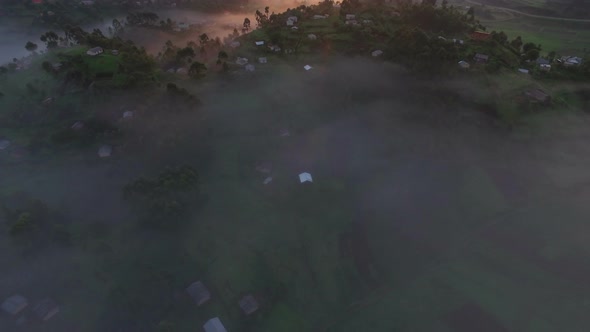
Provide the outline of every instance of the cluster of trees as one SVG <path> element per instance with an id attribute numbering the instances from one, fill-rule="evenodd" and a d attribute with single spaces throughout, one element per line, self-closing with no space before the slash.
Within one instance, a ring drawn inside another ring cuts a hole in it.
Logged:
<path id="1" fill-rule="evenodd" d="M 475 29 L 476 22 L 472 21 L 472 19 L 454 7 L 446 7 L 438 8 L 428 4 L 408 4 L 400 6 L 401 20 L 405 25 L 414 26 L 426 31 L 444 34 L 460 34 Z"/>
<path id="2" fill-rule="evenodd" d="M 124 187 L 124 197 L 136 206 L 140 215 L 140 219 L 143 224 L 159 228 L 169 229 L 181 225 L 188 215 L 190 202 L 198 197 L 199 176 L 196 170 L 189 166 L 183 166 L 181 167 L 168 169 L 152 179 L 140 178 L 130 183 Z"/>
<path id="3" fill-rule="evenodd" d="M 211 59 L 213 54 L 217 54 L 217 65 L 223 65 L 227 70 L 227 65 L 225 61 L 227 60 L 227 55 L 223 50 L 223 46 L 219 36 L 212 40 L 207 34 L 203 33 L 199 37 L 198 43 L 190 40 L 185 47 L 179 47 L 175 45 L 170 41 L 167 41 L 162 50 L 158 55 L 158 60 L 163 68 L 174 67 L 180 67 L 189 66 L 189 75 L 194 78 L 200 78 L 206 73 L 207 69 L 205 64 Z M 225 57 L 221 56 L 225 53 Z"/>
<path id="4" fill-rule="evenodd" d="M 32 197 L 25 193 L 19 192 L 2 198 L 3 203 L 1 207 L 0 212 L 7 223 L 9 233 L 18 245 L 21 245 L 27 252 L 31 253 L 53 244 L 68 245 L 72 245 L 72 237 L 70 232 L 68 231 L 65 217 L 59 213 L 50 209 L 41 201 Z"/>

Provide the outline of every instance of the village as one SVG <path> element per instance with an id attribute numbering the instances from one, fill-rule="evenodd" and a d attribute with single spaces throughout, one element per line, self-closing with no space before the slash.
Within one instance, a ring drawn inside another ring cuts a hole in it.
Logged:
<path id="1" fill-rule="evenodd" d="M 451 78 L 468 82 L 488 79 L 493 91 L 482 101 L 473 96 L 464 97 L 480 109 L 496 107 L 489 115 L 501 126 L 517 126 L 525 118 L 570 107 L 558 83 L 584 79 L 589 61 L 580 56 L 542 53 L 541 47 L 516 38 L 510 40 L 499 32 L 488 32 L 471 18 L 465 9 L 432 9 L 424 5 L 397 9 L 389 4 L 379 12 L 355 2 L 334 3 L 327 0 L 324 5 L 302 6 L 276 15 L 269 10 L 257 11 L 255 19 L 245 17 L 227 37 L 206 34 L 207 24 L 195 22 L 173 22 L 169 36 L 197 36 L 185 45 L 167 42 L 158 55 L 150 54 L 142 47 L 99 32 L 67 31 L 66 37 L 45 35 L 47 50 L 37 52 L 37 46 L 28 45 L 32 54 L 6 64 L 0 78 L 16 84 L 0 84 L 1 102 L 24 109 L 33 114 L 42 114 L 48 122 L 35 140 L 45 142 L 40 149 L 55 158 L 81 152 L 85 162 L 109 167 L 130 158 L 133 144 L 144 144 L 159 134 L 134 136 L 145 122 L 165 123 L 165 117 L 153 111 L 164 109 L 177 116 L 184 110 L 199 112 L 198 87 L 233 81 L 254 85 L 287 71 L 309 80 L 326 75 L 337 56 L 357 57 L 375 66 L 394 64 L 403 66 L 416 78 Z M 283 288 L 292 288 L 312 298 L 314 287 L 303 290 L 290 284 L 265 288 L 248 283 L 255 273 L 243 268 L 248 282 L 239 282 L 243 274 L 238 263 L 235 268 L 205 256 L 203 266 L 170 278 L 173 297 L 169 306 L 182 314 L 171 314 L 158 325 L 158 331 L 174 331 L 167 324 L 185 313 L 206 332 L 225 332 L 244 322 L 254 330 L 259 326 L 282 326 L 276 317 L 288 317 L 295 328 L 285 330 L 310 330 L 311 324 L 301 322 L 300 313 L 306 305 L 305 300 L 297 299 L 298 310 L 281 305 Z M 252 187 L 274 203 L 300 199 L 301 207 L 343 190 L 345 181 L 308 161 L 286 166 L 253 153 L 247 157 L 225 145 L 213 153 L 229 160 L 215 171 L 226 185 L 250 188 L 250 178 L 236 175 L 246 173 L 257 183 Z M 290 232 L 317 232 L 316 237 L 329 233 L 330 243 L 313 244 L 327 251 L 318 255 L 341 257 L 331 267 L 351 280 L 334 279 L 347 287 L 362 279 L 364 292 L 370 293 L 384 276 L 369 263 L 360 261 L 358 253 L 336 254 L 328 246 L 338 242 L 343 252 L 355 246 L 368 253 L 363 240 L 352 240 L 334 230 L 350 222 L 341 217 L 328 226 L 298 225 Z M 22 291 L 5 296 L 0 307 L 6 320 L 20 328 L 50 326 L 72 304 L 49 297 L 37 297 Z M 303 120 L 294 125 L 290 113 L 273 122 L 266 116 L 255 122 L 271 123 L 269 133 L 261 136 L 259 145 L 289 152 L 311 121 Z M 20 131 L 0 127 L 0 162 L 11 164 L 37 159 L 31 149 L 35 127 Z M 457 28 L 443 31 L 434 26 L 416 28 L 412 18 L 421 13 L 435 13 L 457 24 Z M 116 95 L 113 91 L 132 91 L 140 96 L 133 102 L 116 102 L 101 119 L 91 114 Z M 321 269 L 321 259 L 302 256 L 301 261 L 293 265 L 301 270 Z M 331 285 L 334 272 L 321 271 L 319 282 L 312 271 L 309 284 Z M 271 257 L 283 276 L 297 274 L 280 256 Z M 209 219 L 207 226 L 191 226 L 201 232 L 231 231 Z M 62 110 L 86 99 L 95 105 L 68 114 Z M 280 97 L 279 101 L 259 102 L 257 112 L 280 109 Z M 272 241 L 247 226 L 241 226 L 247 236 Z M 334 304 L 333 312 L 346 312 L 349 303 Z M 515 112 L 505 117 L 500 108 L 508 103 Z M 323 220 L 311 212 L 304 212 L 310 221 Z M 443 108 L 453 108 L 457 102 L 447 98 Z M 220 249 L 220 257 L 242 249 Z M 262 211 L 276 204 L 255 202 Z M 255 214 L 258 223 L 268 226 L 262 214 Z M 207 252 L 206 245 L 190 244 L 200 251 Z M 332 321 L 318 314 L 314 323 L 328 321 Z M 27 78 L 41 70 L 43 79 Z M 135 2 L 140 9 L 155 2 Z M 364 296 L 357 296 L 351 308 L 364 300 Z M 224 109 L 241 102 L 227 100 Z M 96 2 L 83 0 L 82 5 L 94 6 Z M 165 6 L 176 7 L 176 2 L 166 1 Z M 20 91 L 29 94 L 24 99 L 16 94 Z M 172 201 L 182 201 L 171 192 Z M 333 203 L 330 210 L 337 210 L 338 204 Z M 159 147 L 165 139 L 156 138 Z M 312 309 L 322 308 L 318 301 Z M 247 116 L 234 114 L 238 120 Z M 178 142 L 179 133 L 171 142 Z M 273 316 L 272 324 L 265 319 Z"/>

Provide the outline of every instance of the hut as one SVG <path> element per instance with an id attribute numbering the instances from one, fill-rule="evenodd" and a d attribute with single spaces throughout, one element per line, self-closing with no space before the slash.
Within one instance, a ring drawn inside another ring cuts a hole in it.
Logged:
<path id="1" fill-rule="evenodd" d="M 374 57 L 378 57 L 382 55 L 383 55 L 383 51 L 381 50 L 376 50 L 374 51 L 370 54 Z"/>
<path id="2" fill-rule="evenodd" d="M 57 314 L 60 310 L 58 305 L 52 300 L 47 298 L 36 303 L 36 304 L 33 308 L 33 312 L 35 316 L 44 321 L 46 321 L 50 319 Z"/>
<path id="3" fill-rule="evenodd" d="M 98 156 L 101 158 L 103 158 L 110 157 L 112 153 L 112 147 L 108 145 L 103 145 L 99 148 L 98 152 Z"/>
<path id="4" fill-rule="evenodd" d="M 239 301 L 239 305 L 243 312 L 247 315 L 249 315 L 253 313 L 258 310 L 259 306 L 257 301 L 256 300 L 251 294 L 245 296 Z"/>
<path id="5" fill-rule="evenodd" d="M 236 65 L 237 64 L 241 66 L 246 65 L 248 63 L 248 59 L 246 58 L 244 58 L 238 57 L 236 61 Z"/>
<path id="6" fill-rule="evenodd" d="M 265 57 L 260 57 L 259 59 L 258 57 L 258 62 L 262 64 L 268 63 L 267 62 L 267 58 Z"/>
<path id="7" fill-rule="evenodd" d="M 28 301 L 24 296 L 16 294 L 12 296 L 11 296 L 4 300 L 1 306 L 1 309 L 5 312 L 11 315 L 16 315 L 26 308 L 28 304 Z"/>
<path id="8" fill-rule="evenodd" d="M 309 65 L 305 65 L 304 68 L 307 72 L 308 71 L 312 69 L 313 68 Z"/>
<path id="9" fill-rule="evenodd" d="M 96 56 L 103 53 L 104 51 L 102 47 L 95 47 L 90 49 L 85 53 L 88 55 L 92 56 Z"/>
<path id="10" fill-rule="evenodd" d="M 223 325 L 218 317 L 216 317 L 207 321 L 203 326 L 204 331 L 207 332 L 227 332 L 227 331 Z"/>
<path id="11" fill-rule="evenodd" d="M 199 306 L 205 303 L 210 300 L 211 296 L 210 292 L 206 287 L 201 281 L 196 281 L 187 287 L 186 291 L 193 300 Z"/>
<path id="12" fill-rule="evenodd" d="M 310 173 L 305 172 L 300 174 L 299 173 L 299 178 L 301 183 L 309 182 L 311 183 L 313 182 L 312 177 Z"/>
<path id="13" fill-rule="evenodd" d="M 311 40 L 317 40 L 317 36 L 314 34 L 308 34 L 308 39 Z"/>

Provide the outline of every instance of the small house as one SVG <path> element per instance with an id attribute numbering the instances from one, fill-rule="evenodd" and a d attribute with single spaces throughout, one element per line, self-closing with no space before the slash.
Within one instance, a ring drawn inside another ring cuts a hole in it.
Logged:
<path id="1" fill-rule="evenodd" d="M 4 150 L 10 146 L 11 144 L 12 143 L 8 140 L 4 139 L 0 139 L 0 150 Z"/>
<path id="2" fill-rule="evenodd" d="M 314 15 L 313 18 L 315 20 L 320 19 L 324 19 L 327 17 L 323 15 Z"/>
<path id="3" fill-rule="evenodd" d="M 474 57 L 474 61 L 477 63 L 485 63 L 489 60 L 489 56 L 485 54 L 477 53 Z"/>
<path id="4" fill-rule="evenodd" d="M 355 20 L 356 16 L 353 14 L 346 14 L 345 19 L 348 20 Z"/>
<path id="5" fill-rule="evenodd" d="M 308 71 L 312 69 L 313 68 L 309 65 L 305 65 L 304 68 L 307 72 Z"/>
<path id="6" fill-rule="evenodd" d="M 196 304 L 199 306 L 205 303 L 210 300 L 211 296 L 210 292 L 206 287 L 201 281 L 196 281 L 187 287 L 186 291 Z"/>
<path id="7" fill-rule="evenodd" d="M 291 22 L 297 23 L 298 21 L 298 17 L 296 16 L 291 16 L 287 18 L 289 19 L 287 20 L 293 21 Z"/>
<path id="8" fill-rule="evenodd" d="M 35 315 L 41 320 L 46 321 L 50 319 L 57 314 L 60 310 L 59 306 L 51 299 L 45 299 L 36 303 L 32 310 Z"/>
<path id="9" fill-rule="evenodd" d="M 11 296 L 4 300 L 1 306 L 1 309 L 5 312 L 13 316 L 18 314 L 27 307 L 28 303 L 28 300 L 24 297 L 20 295 L 16 294 L 16 295 Z M 0 143 L 1 145 L 1 140 Z"/>
<path id="10" fill-rule="evenodd" d="M 532 89 L 524 92 L 525 96 L 526 96 L 532 101 L 542 103 L 547 103 L 551 101 L 551 98 L 549 94 L 548 94 L 544 91 L 540 89 Z"/>
<path id="11" fill-rule="evenodd" d="M 243 58 L 239 57 L 236 60 L 236 64 L 240 65 L 241 66 L 246 65 L 248 63 L 248 59 L 247 58 Z"/>
<path id="12" fill-rule="evenodd" d="M 485 41 L 490 39 L 491 38 L 491 34 L 487 32 L 481 31 L 476 31 L 472 33 L 471 33 L 470 37 L 472 40 L 479 41 Z"/>
<path id="13" fill-rule="evenodd" d="M 84 123 L 80 121 L 78 121 L 74 123 L 71 127 L 71 129 L 76 130 L 80 130 L 84 128 Z"/>
<path id="14" fill-rule="evenodd" d="M 256 46 L 260 46 L 264 45 L 264 41 L 256 41 L 255 44 Z"/>
<path id="15" fill-rule="evenodd" d="M 108 145 L 103 145 L 99 148 L 98 152 L 98 156 L 101 158 L 106 158 L 111 156 L 112 152 L 112 147 Z"/>
<path id="16" fill-rule="evenodd" d="M 370 54 L 374 57 L 378 57 L 382 55 L 383 55 L 383 51 L 381 50 L 376 50 L 374 51 Z"/>
<path id="17" fill-rule="evenodd" d="M 218 317 L 216 317 L 207 321 L 203 326 L 204 331 L 207 332 L 227 332 L 227 331 L 223 325 Z"/>
<path id="18" fill-rule="evenodd" d="M 314 34 L 308 34 L 308 39 L 311 40 L 317 40 L 317 36 Z"/>
<path id="19" fill-rule="evenodd" d="M 265 57 L 260 57 L 259 59 L 258 57 L 258 62 L 262 64 L 268 63 L 267 62 L 267 58 Z"/>
<path id="20" fill-rule="evenodd" d="M 259 307 L 259 305 L 255 298 L 251 295 L 246 295 L 239 301 L 239 305 L 243 312 L 247 315 L 249 315 L 257 311 Z"/>
<path id="21" fill-rule="evenodd" d="M 44 99 L 42 103 L 45 106 L 47 106 L 53 103 L 54 99 L 55 98 L 49 97 L 45 99 Z"/>
<path id="22" fill-rule="evenodd" d="M 540 70 L 545 72 L 549 72 L 551 69 L 551 65 L 549 64 L 543 64 L 539 65 Z"/>
<path id="23" fill-rule="evenodd" d="M 362 21 L 362 23 L 368 25 L 373 23 L 372 20 L 366 20 L 366 19 Z"/>
<path id="24" fill-rule="evenodd" d="M 95 47 L 90 49 L 85 53 L 88 55 L 92 56 L 96 56 L 103 53 L 104 51 L 102 47 Z"/>
<path id="25" fill-rule="evenodd" d="M 119 55 L 119 51 L 117 50 L 111 50 L 111 54 L 115 56 Z"/>
<path id="26" fill-rule="evenodd" d="M 549 63 L 551 62 L 547 59 L 539 57 L 540 58 L 537 58 L 535 62 L 536 62 L 536 64 L 540 66 L 541 65 L 551 64 Z"/>
<path id="27" fill-rule="evenodd" d="M 239 41 L 234 41 L 232 42 L 228 45 L 232 48 L 236 48 L 240 46 L 241 45 Z"/>
<path id="28" fill-rule="evenodd" d="M 291 26 L 291 30 L 296 31 L 298 30 L 298 27 L 297 26 L 293 26 L 292 28 Z"/>
<path id="29" fill-rule="evenodd" d="M 294 26 L 294 22 L 290 20 L 287 20 L 286 23 L 287 26 Z"/>
<path id="30" fill-rule="evenodd" d="M 249 72 L 254 72 L 255 70 L 255 66 L 251 64 L 247 64 L 246 66 L 245 64 L 245 70 Z"/>
<path id="31" fill-rule="evenodd" d="M 527 69 L 522 68 L 518 69 L 518 72 L 521 73 L 525 74 L 529 74 L 529 70 Z"/>
<path id="32" fill-rule="evenodd" d="M 459 67 L 463 69 L 468 69 L 470 68 L 470 64 L 467 62 L 462 60 L 458 62 Z"/>
<path id="33" fill-rule="evenodd" d="M 305 172 L 300 174 L 299 173 L 299 178 L 301 183 L 309 182 L 311 183 L 313 182 L 312 177 L 310 173 Z"/>
<path id="34" fill-rule="evenodd" d="M 581 64 L 583 60 L 582 59 L 582 58 L 574 56 L 565 56 L 560 58 L 560 62 L 565 66 L 569 67 L 573 66 L 577 66 Z"/>

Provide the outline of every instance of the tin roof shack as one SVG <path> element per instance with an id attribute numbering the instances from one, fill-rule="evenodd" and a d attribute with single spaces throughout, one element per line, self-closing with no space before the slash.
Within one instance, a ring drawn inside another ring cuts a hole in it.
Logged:
<path id="1" fill-rule="evenodd" d="M 524 94 L 528 99 L 531 102 L 542 104 L 549 104 L 551 101 L 551 96 L 544 91 L 540 89 L 529 89 L 524 92 Z"/>
<path id="2" fill-rule="evenodd" d="M 60 311 L 59 307 L 53 300 L 49 299 L 45 299 L 36 303 L 32 310 L 36 317 L 42 320 L 42 321 L 46 321 L 50 319 L 54 316 Z"/>
<path id="3" fill-rule="evenodd" d="M 27 307 L 29 301 L 25 297 L 18 294 L 9 297 L 2 302 L 1 309 L 5 312 L 11 315 L 15 316 Z"/>
<path id="4" fill-rule="evenodd" d="M 216 317 L 207 321 L 203 326 L 204 331 L 207 332 L 227 332 L 227 331 L 223 325 L 218 317 Z"/>
<path id="5" fill-rule="evenodd" d="M 259 305 L 255 298 L 251 295 L 250 294 L 245 296 L 239 301 L 239 305 L 243 312 L 247 315 L 249 315 L 255 312 L 259 309 Z"/>
<path id="6" fill-rule="evenodd" d="M 201 281 L 197 281 L 188 286 L 186 290 L 186 291 L 196 304 L 199 306 L 205 303 L 210 300 L 211 296 L 210 292 Z"/>

